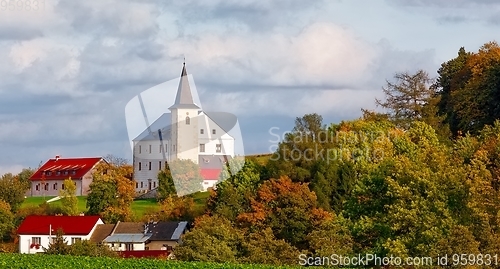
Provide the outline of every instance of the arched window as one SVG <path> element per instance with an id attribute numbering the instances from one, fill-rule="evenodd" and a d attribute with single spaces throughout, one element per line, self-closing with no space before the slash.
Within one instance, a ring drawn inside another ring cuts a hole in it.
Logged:
<path id="1" fill-rule="evenodd" d="M 190 125 L 190 119 L 188 115 L 186 118 L 186 125 Z"/>

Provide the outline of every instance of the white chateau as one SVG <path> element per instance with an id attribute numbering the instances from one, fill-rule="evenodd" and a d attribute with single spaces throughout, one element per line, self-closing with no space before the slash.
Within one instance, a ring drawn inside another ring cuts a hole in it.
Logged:
<path id="1" fill-rule="evenodd" d="M 134 150 L 133 155 L 134 177 L 137 191 L 148 191 L 158 187 L 158 172 L 165 167 L 167 162 L 177 159 L 187 159 L 191 160 L 200 166 L 201 174 L 204 179 L 203 184 L 204 191 L 214 186 L 218 179 L 223 166 L 229 159 L 234 157 L 234 140 L 221 125 L 220 114 L 216 113 L 210 113 L 202 111 L 201 106 L 194 103 L 185 65 L 184 63 L 178 88 L 175 103 L 167 109 L 171 111 L 162 115 L 137 137 L 133 140 Z"/>

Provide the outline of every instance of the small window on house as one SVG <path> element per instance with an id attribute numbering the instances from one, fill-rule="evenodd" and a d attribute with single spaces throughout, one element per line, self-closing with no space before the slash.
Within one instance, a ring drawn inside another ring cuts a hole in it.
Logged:
<path id="1" fill-rule="evenodd" d="M 136 182 L 136 188 L 138 188 L 138 182 Z"/>
<path id="2" fill-rule="evenodd" d="M 152 152 L 151 145 L 149 145 L 149 152 L 151 155 Z"/>
<path id="3" fill-rule="evenodd" d="M 47 182 L 44 186 L 44 188 L 47 192 L 49 188 L 48 189 L 49 185 Z"/>
<path id="4" fill-rule="evenodd" d="M 61 188 L 62 186 L 62 190 L 66 189 L 65 188 L 65 186 L 63 182 Z"/>
<path id="5" fill-rule="evenodd" d="M 51 171 L 47 171 L 46 173 L 49 177 L 51 175 Z"/>
<path id="6" fill-rule="evenodd" d="M 142 164 L 140 161 L 138 164 L 138 170 L 141 171 L 142 169 Z"/>
<path id="7" fill-rule="evenodd" d="M 200 134 L 204 134 L 204 129 L 200 129 Z"/>
<path id="8" fill-rule="evenodd" d="M 139 147 L 139 155 L 142 151 L 142 148 L 140 144 Z"/>
<path id="9" fill-rule="evenodd" d="M 212 134 L 216 134 L 216 129 L 213 129 L 212 132 Z"/>
<path id="10" fill-rule="evenodd" d="M 34 244 L 39 244 L 37 245 L 41 244 L 41 237 L 32 237 L 31 243 Z"/>
<path id="11" fill-rule="evenodd" d="M 165 144 L 165 152 L 168 152 L 168 144 Z"/>
<path id="12" fill-rule="evenodd" d="M 68 171 L 66 171 L 68 170 L 64 171 L 63 175 L 64 173 L 64 175 L 68 175 Z"/>
<path id="13" fill-rule="evenodd" d="M 35 187 L 35 190 L 38 191 L 39 191 L 40 187 L 39 189 L 39 185 L 38 183 Z"/>
<path id="14" fill-rule="evenodd" d="M 200 144 L 200 152 L 205 152 L 205 144 Z"/>
<path id="15" fill-rule="evenodd" d="M 150 171 L 152 168 L 152 164 L 153 163 L 149 162 L 149 166 L 148 167 Z"/>
<path id="16" fill-rule="evenodd" d="M 59 171 L 57 171 L 56 174 L 58 176 L 62 173 Z"/>
<path id="17" fill-rule="evenodd" d="M 173 145 L 173 150 L 175 153 L 176 149 L 176 145 Z"/>
<path id="18" fill-rule="evenodd" d="M 77 237 L 72 237 L 71 240 L 71 244 L 75 244 L 77 242 L 81 241 L 81 238 Z"/>
<path id="19" fill-rule="evenodd" d="M 216 144 L 216 152 L 219 153 L 221 152 L 221 144 Z"/>
<path id="20" fill-rule="evenodd" d="M 163 162 L 159 161 L 159 170 L 161 170 L 161 167 L 162 163 Z"/>
<path id="21" fill-rule="evenodd" d="M 57 183 L 54 183 L 53 185 L 53 189 L 56 190 L 57 190 Z"/>
<path id="22" fill-rule="evenodd" d="M 74 171 L 73 169 L 71 172 L 71 175 L 75 175 L 76 173 L 75 169 Z"/>
<path id="23" fill-rule="evenodd" d="M 141 184 L 141 188 L 143 188 L 143 183 L 142 180 L 140 186 Z"/>
<path id="24" fill-rule="evenodd" d="M 190 119 L 188 115 L 185 120 L 186 121 L 186 125 L 190 125 Z"/>

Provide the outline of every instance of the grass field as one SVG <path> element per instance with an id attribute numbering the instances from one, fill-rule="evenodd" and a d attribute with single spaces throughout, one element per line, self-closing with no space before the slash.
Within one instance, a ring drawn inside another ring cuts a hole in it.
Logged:
<path id="1" fill-rule="evenodd" d="M 253 268 L 258 269 L 279 268 L 283 269 L 288 268 L 301 268 L 298 266 L 293 267 L 283 266 L 260 265 L 252 264 L 222 264 L 198 262 L 189 262 L 171 261 L 155 259 L 130 259 L 118 258 L 96 257 L 72 256 L 48 255 L 20 254 L 10 254 L 0 253 L 0 268 L 26 268 L 41 269 L 49 268 L 53 269 L 92 268 L 106 268 L 110 269 L 121 268 L 156 268 L 179 269 L 191 268 L 210 269 L 223 268 L 248 269 Z"/>
<path id="2" fill-rule="evenodd" d="M 140 218 L 149 211 L 153 211 L 159 208 L 158 202 L 154 199 L 145 199 L 137 200 L 133 201 L 131 207 L 134 214 L 136 218 Z M 197 211 L 201 211 L 205 209 L 206 201 L 209 196 L 209 192 L 200 192 L 191 195 L 194 200 L 195 204 L 195 208 Z M 47 196 L 45 197 L 27 197 L 24 201 L 20 208 L 23 208 L 33 206 L 37 206 L 41 204 L 45 201 L 51 200 L 55 196 Z M 78 196 L 78 207 L 80 212 L 86 212 L 86 196 Z M 49 203 L 51 204 L 61 205 L 61 201 L 60 200 Z"/>

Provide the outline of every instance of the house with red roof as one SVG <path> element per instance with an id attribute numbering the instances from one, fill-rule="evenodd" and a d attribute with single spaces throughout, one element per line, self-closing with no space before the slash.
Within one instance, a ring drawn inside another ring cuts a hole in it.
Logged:
<path id="1" fill-rule="evenodd" d="M 31 185 L 27 195 L 32 196 L 58 196 L 60 189 L 64 189 L 63 183 L 65 179 L 71 178 L 76 183 L 76 196 L 86 196 L 89 191 L 89 187 L 92 182 L 93 178 L 92 174 L 96 165 L 99 163 L 104 161 L 102 157 L 80 158 L 61 158 L 58 156 L 49 160 L 43 165 L 31 176 L 30 181 Z"/>
<path id="2" fill-rule="evenodd" d="M 31 215 L 26 217 L 19 227 L 17 231 L 19 238 L 19 249 L 20 253 L 37 253 L 44 252 L 44 248 L 48 248 L 50 242 L 54 239 L 58 229 L 62 229 L 65 239 L 68 244 L 72 244 L 80 240 L 89 240 L 97 226 L 104 223 L 99 216 L 41 216 Z"/>

